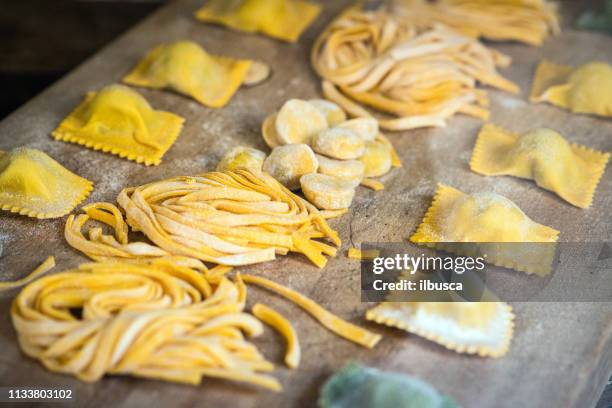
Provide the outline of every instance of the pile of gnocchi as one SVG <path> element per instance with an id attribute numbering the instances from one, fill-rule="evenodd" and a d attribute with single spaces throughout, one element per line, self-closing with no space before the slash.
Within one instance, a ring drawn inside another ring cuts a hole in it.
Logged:
<path id="1" fill-rule="evenodd" d="M 238 146 L 229 151 L 218 164 L 217 170 L 222 171 L 243 168 L 256 172 L 265 171 L 290 190 L 301 189 L 307 200 L 322 210 L 343 210 L 351 206 L 358 185 L 362 185 L 377 190 L 384 188 L 382 183 L 373 179 L 385 175 L 394 167 L 400 167 L 401 163 L 390 141 L 380 132 L 377 120 L 372 118 L 347 119 L 346 113 L 337 104 L 321 99 L 306 100 L 290 99 L 279 110 L 269 115 L 263 122 L 261 131 L 263 139 L 271 151 L 269 155 L 252 147 Z"/>

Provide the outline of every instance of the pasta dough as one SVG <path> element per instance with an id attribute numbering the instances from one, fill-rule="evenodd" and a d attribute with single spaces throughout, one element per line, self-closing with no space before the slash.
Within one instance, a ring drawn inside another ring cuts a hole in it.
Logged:
<path id="1" fill-rule="evenodd" d="M 69 171 L 42 151 L 24 147 L 20 147 L 8 152 L 0 151 L 0 209 L 35 218 L 58 218 L 67 214 L 90 194 L 94 185 L 89 181 Z"/>
<path id="2" fill-rule="evenodd" d="M 587 208 L 591 205 L 594 193 L 610 155 L 592 150 L 586 147 L 569 143 L 558 133 L 549 129 L 538 129 L 527 133 L 522 136 L 491 125 L 485 125 L 480 132 L 470 163 L 471 169 L 475 172 L 489 176 L 508 175 L 534 180 L 538 186 L 554 192 L 570 203 L 578 207 Z"/>
<path id="3" fill-rule="evenodd" d="M 161 111 L 153 110 L 147 101 L 137 92 L 123 85 L 110 85 L 97 92 L 88 93 L 84 100 L 59 126 L 52 134 L 55 139 L 80 144 L 93 149 L 111 153 L 127 159 L 148 165 L 156 165 L 160 163 L 162 157 L 175 141 L 181 131 L 184 119 L 172 113 Z"/>
<path id="4" fill-rule="evenodd" d="M 153 49 L 122 81 L 131 85 L 152 88 L 168 88 L 191 97 L 202 104 L 211 107 L 217 108 L 225 105 L 243 83 L 253 61 L 241 60 L 219 56 L 212 56 L 205 52 L 197 43 L 189 41 L 178 41 L 173 43 L 160 45 Z"/>
<path id="5" fill-rule="evenodd" d="M 607 117 L 612 117 L 612 66 L 603 62 L 590 62 L 575 69 L 571 67 L 557 64 L 544 60 L 539 64 L 534 77 L 530 99 L 533 102 L 548 102 L 576 113 L 591 114 Z"/>
<path id="6" fill-rule="evenodd" d="M 535 222 L 526 215 L 511 201 L 504 197 L 494 193 L 484 193 L 466 194 L 440 183 L 432 203 L 416 232 L 410 237 L 410 241 L 460 254 L 485 253 L 489 263 L 543 276 L 550 272 L 555 252 L 555 244 L 559 231 Z M 476 243 L 468 246 L 464 243 Z"/>
<path id="7" fill-rule="evenodd" d="M 236 30 L 247 32 L 260 32 L 271 37 L 290 42 L 296 42 L 301 34 L 314 20 L 320 12 L 320 5 L 301 0 L 210 0 L 195 14 L 197 19 L 206 22 L 221 24 Z"/>
<path id="8" fill-rule="evenodd" d="M 514 315 L 510 306 L 502 302 L 384 302 L 367 311 L 366 319 L 389 326 L 396 327 L 440 344 L 449 349 L 461 353 L 476 354 L 480 356 L 501 357 L 507 353 L 512 336 Z"/>

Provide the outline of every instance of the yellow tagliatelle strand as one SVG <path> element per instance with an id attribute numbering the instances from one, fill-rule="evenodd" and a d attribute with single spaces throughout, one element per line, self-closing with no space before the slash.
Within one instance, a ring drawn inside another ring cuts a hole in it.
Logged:
<path id="1" fill-rule="evenodd" d="M 276 329 L 280 333 L 284 336 L 287 342 L 287 349 L 285 357 L 285 362 L 289 368 L 297 368 L 299 364 L 301 354 L 300 347 L 296 331 L 290 321 L 274 310 L 262 304 L 259 303 L 253 306 L 252 311 L 257 318 Z"/>
<path id="2" fill-rule="evenodd" d="M 500 75 L 496 68 L 509 65 L 510 58 L 485 46 L 476 39 L 444 25 L 422 25 L 408 19 L 401 19 L 384 9 L 374 12 L 350 8 L 329 25 L 317 39 L 311 51 L 311 63 L 323 80 L 323 92 L 326 98 L 338 104 L 353 117 L 373 117 L 366 107 L 393 116 L 379 119 L 380 128 L 391 130 L 402 130 L 429 126 L 444 127 L 447 119 L 458 112 L 484 119 L 488 117 L 488 100 L 485 92 L 476 88 L 479 83 L 513 93 L 519 92 L 518 86 Z M 395 167 L 400 164 L 396 155 L 393 160 Z"/>
<path id="3" fill-rule="evenodd" d="M 29 356 L 41 361 L 49 370 L 72 375 L 84 381 L 95 382 L 107 374 L 130 375 L 198 385 L 203 376 L 215 377 L 251 383 L 278 391 L 281 387 L 276 379 L 263 373 L 271 370 L 274 366 L 264 359 L 257 349 L 247 338 L 260 335 L 263 331 L 261 321 L 243 311 L 247 293 L 239 277 L 233 282 L 224 277 L 212 282 L 195 270 L 162 259 L 138 265 L 119 262 L 85 264 L 76 269 L 64 271 L 35 281 L 23 289 L 13 302 L 11 315 L 21 348 Z"/>
<path id="4" fill-rule="evenodd" d="M 110 203 L 96 203 L 84 207 L 85 214 L 71 215 L 66 222 L 65 237 L 69 244 L 97 261 L 120 260 L 128 262 L 146 262 L 151 259 L 170 257 L 187 266 L 205 270 L 204 262 L 227 266 L 246 265 L 273 260 L 277 254 L 285 254 L 291 251 L 303 254 L 321 269 L 327 262 L 326 256 L 335 256 L 336 249 L 316 239 L 325 238 L 338 247 L 341 243 L 337 233 L 330 228 L 325 219 L 343 214 L 340 212 L 321 212 L 305 200 L 291 192 L 271 177 L 263 173 L 256 174 L 244 169 L 234 171 L 212 172 L 192 177 L 179 177 L 123 190 L 117 199 L 125 214 L 125 220 L 119 209 Z M 114 228 L 114 236 L 104 235 L 101 228 L 91 228 L 86 237 L 81 230 L 90 218 Z M 135 231 L 142 231 L 154 244 L 141 242 L 127 243 L 128 224 Z"/>
<path id="5" fill-rule="evenodd" d="M 380 251 L 375 249 L 367 250 L 361 250 L 357 248 L 349 248 L 347 256 L 352 259 L 363 260 L 372 260 L 380 255 Z"/>
<path id="6" fill-rule="evenodd" d="M 338 335 L 346 339 L 368 348 L 373 348 L 381 338 L 381 336 L 352 324 L 336 316 L 322 307 L 312 300 L 291 289 L 264 278 L 251 275 L 242 275 L 242 278 L 245 282 L 261 286 L 293 302 L 310 314 L 329 330 Z"/>
<path id="7" fill-rule="evenodd" d="M 15 281 L 9 282 L 0 282 L 0 291 L 3 291 L 15 288 L 26 284 L 32 281 L 50 270 L 55 267 L 55 260 L 53 256 L 50 256 L 39 266 L 32 272 L 27 276 L 21 279 Z"/>

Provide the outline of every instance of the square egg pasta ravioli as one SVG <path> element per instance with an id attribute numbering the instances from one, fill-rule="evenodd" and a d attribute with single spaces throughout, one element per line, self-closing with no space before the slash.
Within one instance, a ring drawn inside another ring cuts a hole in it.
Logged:
<path id="1" fill-rule="evenodd" d="M 172 145 L 181 131 L 185 119 L 170 112 L 154 110 L 145 99 L 137 92 L 123 85 L 110 85 L 97 92 L 91 92 L 87 94 L 83 102 L 67 117 L 63 120 L 59 126 L 52 134 L 55 139 L 80 144 L 93 149 L 111 153 L 127 159 L 148 165 L 159 165 L 162 157 Z"/>
<path id="2" fill-rule="evenodd" d="M 555 244 L 559 231 L 533 221 L 512 201 L 500 195 L 490 192 L 467 194 L 448 186 L 439 184 L 432 203 L 418 229 L 410 238 L 411 242 L 420 244 L 458 254 L 472 256 L 486 254 L 488 263 L 542 276 L 550 273 L 556 249 Z"/>
<path id="3" fill-rule="evenodd" d="M 0 151 L 0 209 L 35 218 L 58 218 L 64 216 L 89 195 L 93 188 L 93 183 L 71 172 L 43 152 L 35 149 L 21 147 L 8 152 Z"/>
<path id="4" fill-rule="evenodd" d="M 487 124 L 481 130 L 476 143 L 470 164 L 471 169 L 477 173 L 489 176 L 509 175 L 534 180 L 538 186 L 554 192 L 569 203 L 581 208 L 587 208 L 591 205 L 596 188 L 611 154 L 599 152 L 577 144 L 571 144 L 558 133 L 550 129 L 538 129 L 521 135 Z"/>

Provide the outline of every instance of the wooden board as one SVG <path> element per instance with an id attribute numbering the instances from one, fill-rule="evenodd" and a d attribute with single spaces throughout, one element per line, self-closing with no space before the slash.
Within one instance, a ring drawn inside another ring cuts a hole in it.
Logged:
<path id="1" fill-rule="evenodd" d="M 405 166 L 384 177 L 386 189 L 378 193 L 360 188 L 350 213 L 332 223 L 343 239 L 343 253 L 320 271 L 295 254 L 245 270 L 274 279 L 306 294 L 339 315 L 385 335 L 375 350 L 366 350 L 332 335 L 291 304 L 252 288 L 252 300 L 262 300 L 293 319 L 303 345 L 303 362 L 295 372 L 282 367 L 283 341 L 271 332 L 256 341 L 268 358 L 279 364 L 275 373 L 285 388 L 278 394 L 228 382 L 206 379 L 201 386 L 194 387 L 123 377 L 106 378 L 95 384 L 84 384 L 72 378 L 47 372 L 40 364 L 25 357 L 18 348 L 9 317 L 10 302 L 16 291 L 0 295 L 0 384 L 5 385 L 50 385 L 73 388 L 80 406 L 170 406 L 295 407 L 314 406 L 319 387 L 330 374 L 351 359 L 383 368 L 420 376 L 465 406 L 492 407 L 587 407 L 595 404 L 612 369 L 612 308 L 606 303 L 515 303 L 516 333 L 508 356 L 498 360 L 474 358 L 456 354 L 420 338 L 364 322 L 365 305 L 359 302 L 359 264 L 344 257 L 347 247 L 365 242 L 405 240 L 414 230 L 430 203 L 437 181 L 468 191 L 490 190 L 501 193 L 517 203 L 532 219 L 560 230 L 563 242 L 611 241 L 612 169 L 609 165 L 590 210 L 580 210 L 537 188 L 533 183 L 513 178 L 486 178 L 469 172 L 468 161 L 481 121 L 457 115 L 446 129 L 414 131 L 391 135 Z M 290 97 L 307 98 L 319 96 L 319 83 L 308 63 L 308 53 L 314 37 L 347 2 L 325 2 L 325 12 L 297 45 L 290 45 L 259 36 L 250 36 L 195 22 L 191 15 L 203 0 L 183 0 L 168 5 L 0 123 L 0 149 L 26 145 L 46 151 L 71 170 L 95 182 L 96 188 L 88 202 L 113 201 L 121 188 L 171 176 L 193 174 L 212 169 L 227 149 L 239 143 L 265 149 L 258 132 L 263 118 Z M 213 53 L 260 59 L 272 65 L 275 75 L 262 86 L 240 90 L 228 106 L 214 111 L 173 93 L 141 90 L 154 107 L 176 112 L 187 118 L 183 133 L 158 167 L 147 167 L 72 144 L 53 141 L 48 135 L 81 100 L 84 93 L 119 80 L 147 50 L 163 41 L 192 38 Z M 612 152 L 612 121 L 585 116 L 576 116 L 547 105 L 531 105 L 525 102 L 535 64 L 544 56 L 562 63 L 579 64 L 596 58 L 612 63 L 612 38 L 568 29 L 539 49 L 515 44 L 493 45 L 514 58 L 514 65 L 502 72 L 524 89 L 518 98 L 492 90 L 492 121 L 520 132 L 541 125 L 555 128 L 575 142 Z M 23 276 L 52 253 L 62 270 L 86 260 L 63 241 L 64 219 L 39 221 L 3 213 L 0 217 L 0 236 L 5 245 L 0 271 L 3 280 Z"/>

